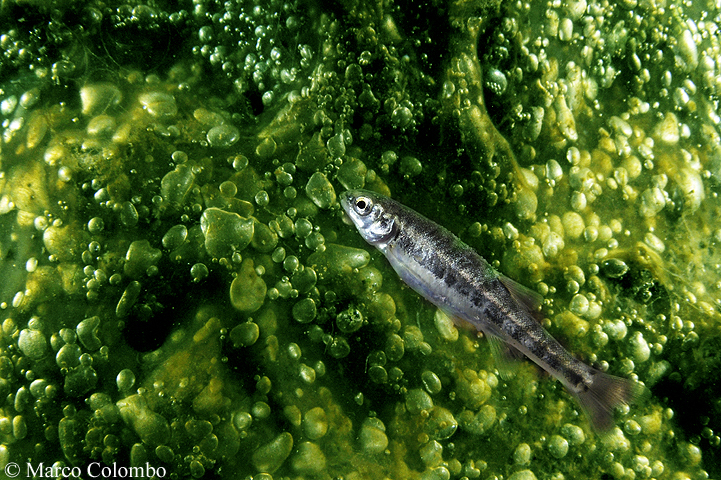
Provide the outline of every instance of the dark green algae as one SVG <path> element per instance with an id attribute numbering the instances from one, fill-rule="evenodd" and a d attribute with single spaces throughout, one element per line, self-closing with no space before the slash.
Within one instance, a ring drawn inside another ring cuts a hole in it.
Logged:
<path id="1" fill-rule="evenodd" d="M 3 321 L 0 390 L 3 394 L 0 461 L 85 467 L 92 463 L 163 467 L 171 477 L 482 478 L 706 478 L 718 475 L 718 312 L 717 127 L 707 109 L 717 88 L 706 79 L 705 57 L 679 39 L 712 26 L 688 26 L 700 14 L 688 6 L 663 9 L 649 3 L 535 5 L 407 4 L 219 3 L 124 5 L 3 3 L 1 78 L 3 127 L 0 233 Z M 510 378 L 501 378 L 485 341 L 466 329 L 458 330 L 408 289 L 342 218 L 334 193 L 359 186 L 390 194 L 456 232 L 504 273 L 544 294 L 543 324 L 579 357 L 647 385 L 649 394 L 618 414 L 618 429 L 598 436 L 563 387 L 524 361 Z M 713 36 L 691 35 L 702 53 L 715 45 Z M 569 19 L 578 37 L 565 39 Z M 253 218 L 253 235 L 245 240 L 247 220 Z"/>

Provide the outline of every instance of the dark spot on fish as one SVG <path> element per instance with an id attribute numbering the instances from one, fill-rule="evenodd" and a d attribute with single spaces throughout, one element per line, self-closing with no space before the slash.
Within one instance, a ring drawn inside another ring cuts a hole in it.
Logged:
<path id="1" fill-rule="evenodd" d="M 471 297 L 471 301 L 473 305 L 477 307 L 481 307 L 485 301 L 485 297 L 480 293 L 476 293 Z"/>

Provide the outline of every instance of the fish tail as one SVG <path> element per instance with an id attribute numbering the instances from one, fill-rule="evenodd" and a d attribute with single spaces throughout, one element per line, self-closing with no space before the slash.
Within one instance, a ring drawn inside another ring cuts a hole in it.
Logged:
<path id="1" fill-rule="evenodd" d="M 630 380 L 610 375 L 595 369 L 591 369 L 591 384 L 582 384 L 576 394 L 580 404 L 591 420 L 594 429 L 600 432 L 608 431 L 614 424 L 613 409 L 624 404 L 634 403 L 642 393 L 643 387 L 639 384 Z"/>

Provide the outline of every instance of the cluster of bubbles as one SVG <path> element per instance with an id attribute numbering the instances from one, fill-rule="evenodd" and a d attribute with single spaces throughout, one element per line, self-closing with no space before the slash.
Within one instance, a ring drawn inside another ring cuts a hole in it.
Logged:
<path id="1" fill-rule="evenodd" d="M 285 2 L 275 1 L 264 4 L 249 2 L 198 1 L 194 3 L 192 13 L 195 44 L 192 48 L 193 54 L 201 57 L 215 69 L 221 70 L 232 83 L 237 93 L 246 95 L 256 103 L 260 101 L 254 108 L 261 110 L 293 91 L 295 96 L 300 94 L 301 78 L 307 79 L 314 64 L 313 59 L 318 55 L 319 41 L 313 33 L 315 19 L 305 11 L 305 7 L 297 2 Z"/>

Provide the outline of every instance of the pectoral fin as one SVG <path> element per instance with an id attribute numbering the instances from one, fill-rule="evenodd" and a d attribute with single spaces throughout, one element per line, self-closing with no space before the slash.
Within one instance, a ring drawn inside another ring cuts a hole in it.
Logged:
<path id="1" fill-rule="evenodd" d="M 507 380 L 513 377 L 517 370 L 519 362 L 525 357 L 522 353 L 504 341 L 498 336 L 492 333 L 486 332 L 484 329 L 484 333 L 488 340 L 490 349 L 494 358 L 499 375 L 503 380 Z"/>

